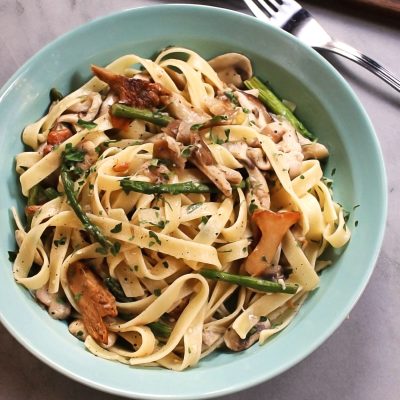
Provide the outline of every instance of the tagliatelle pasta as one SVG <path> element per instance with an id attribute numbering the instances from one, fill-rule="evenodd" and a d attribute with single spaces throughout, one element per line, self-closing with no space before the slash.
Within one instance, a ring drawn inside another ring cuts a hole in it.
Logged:
<path id="1" fill-rule="evenodd" d="M 326 147 L 310 139 L 311 135 L 290 111 L 252 75 L 251 63 L 245 56 L 234 53 L 223 54 L 208 62 L 190 49 L 169 48 L 160 52 L 154 61 L 134 55 L 123 56 L 104 68 L 93 66 L 94 77 L 79 89 L 65 97 L 52 90 L 53 101 L 47 114 L 24 129 L 23 142 L 32 149 L 16 156 L 16 165 L 23 195 L 27 197 L 26 224 L 13 212 L 16 223 L 16 238 L 19 248 L 13 267 L 15 280 L 30 290 L 54 318 L 68 320 L 70 330 L 94 355 L 130 365 L 159 366 L 179 371 L 197 364 L 199 360 L 224 345 L 234 351 L 244 350 L 257 341 L 262 343 L 289 324 L 309 293 L 318 287 L 320 278 L 315 270 L 330 264 L 330 260 L 320 258 L 328 246 L 343 247 L 350 237 L 341 206 L 333 200 L 331 191 L 324 181 L 320 160 L 329 156 Z"/>

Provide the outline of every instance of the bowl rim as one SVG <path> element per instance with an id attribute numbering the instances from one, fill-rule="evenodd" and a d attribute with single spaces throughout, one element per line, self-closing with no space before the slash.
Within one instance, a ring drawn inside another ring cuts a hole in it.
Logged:
<path id="1" fill-rule="evenodd" d="M 351 98 L 352 102 L 358 109 L 371 134 L 370 138 L 377 153 L 381 180 L 379 189 L 383 200 L 381 212 L 382 222 L 376 234 L 376 245 L 371 256 L 371 261 L 356 289 L 344 308 L 331 320 L 329 325 L 319 337 L 305 350 L 298 352 L 297 356 L 279 367 L 274 369 L 273 373 L 258 373 L 251 379 L 245 382 L 234 382 L 228 387 L 214 391 L 209 391 L 201 395 L 192 396 L 179 394 L 169 395 L 148 394 L 140 392 L 135 393 L 119 388 L 112 387 L 89 378 L 83 377 L 65 367 L 58 361 L 47 355 L 32 342 L 26 340 L 25 335 L 14 328 L 12 321 L 7 319 L 0 307 L 0 321 L 3 325 L 19 343 L 33 355 L 53 369 L 72 379 L 95 389 L 116 395 L 133 398 L 132 396 L 144 399 L 159 399 L 173 398 L 177 399 L 212 398 L 229 394 L 244 390 L 277 376 L 300 362 L 318 348 L 339 326 L 357 302 L 365 289 L 375 267 L 383 241 L 387 216 L 388 200 L 387 189 L 387 176 L 382 152 L 378 138 L 369 117 L 361 103 L 350 86 L 334 67 L 316 51 L 301 42 L 295 37 L 283 30 L 259 20 L 252 16 L 236 11 L 220 7 L 195 4 L 164 4 L 160 5 L 147 5 L 120 10 L 95 18 L 72 29 L 53 39 L 34 54 L 9 78 L 0 90 L 0 108 L 3 99 L 12 88 L 15 82 L 30 66 L 35 59 L 55 47 L 74 34 L 82 34 L 109 19 L 117 18 L 127 14 L 145 11 L 150 9 L 154 12 L 160 12 L 171 9 L 193 11 L 204 9 L 214 13 L 235 16 L 259 26 L 267 27 L 272 30 L 279 31 L 281 35 L 288 37 L 312 57 L 317 57 L 322 64 L 336 79 Z"/>

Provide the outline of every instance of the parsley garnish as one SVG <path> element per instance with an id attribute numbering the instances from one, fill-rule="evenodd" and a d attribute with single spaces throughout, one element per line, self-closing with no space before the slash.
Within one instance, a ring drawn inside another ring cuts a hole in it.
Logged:
<path id="1" fill-rule="evenodd" d="M 119 253 L 121 246 L 121 244 L 119 242 L 115 242 L 111 248 L 110 250 L 113 256 L 115 256 Z"/>
<path id="2" fill-rule="evenodd" d="M 53 242 L 56 247 L 58 247 L 60 245 L 64 245 L 66 242 L 66 237 L 61 237 L 61 238 L 57 240 L 53 240 L 55 241 Z"/>
<path id="3" fill-rule="evenodd" d="M 255 200 L 251 200 L 251 202 L 249 206 L 249 213 L 252 214 L 257 208 L 258 210 L 258 206 L 255 204 Z"/>
<path id="4" fill-rule="evenodd" d="M 239 102 L 237 98 L 236 97 L 233 92 L 232 92 L 226 91 L 228 92 L 224 92 L 225 95 L 231 102 L 233 104 L 236 106 L 239 106 Z"/>
<path id="5" fill-rule="evenodd" d="M 82 293 L 80 291 L 78 294 L 77 292 L 74 296 L 74 300 L 77 302 L 79 302 L 81 297 L 82 297 Z"/>
<path id="6" fill-rule="evenodd" d="M 225 132 L 224 130 L 226 137 L 226 141 L 224 142 L 229 142 L 230 133 L 230 129 L 228 128 L 229 129 L 225 129 Z"/>
<path id="7" fill-rule="evenodd" d="M 117 233 L 121 232 L 122 228 L 122 223 L 120 223 L 116 225 L 115 226 L 114 228 L 109 231 L 112 233 Z"/>
<path id="8" fill-rule="evenodd" d="M 149 231 L 149 237 L 153 238 L 156 242 L 157 243 L 160 245 L 161 245 L 161 242 L 158 236 L 155 232 L 151 231 Z"/>
<path id="9" fill-rule="evenodd" d="M 201 223 L 206 224 L 208 221 L 210 217 L 208 216 L 202 216 L 201 219 Z"/>
<path id="10" fill-rule="evenodd" d="M 84 160 L 85 153 L 81 150 L 74 147 L 73 147 L 71 143 L 67 143 L 69 144 L 66 144 L 65 149 L 62 156 L 64 165 L 66 165 L 67 169 L 70 170 L 74 167 L 76 163 L 83 162 Z"/>
<path id="11" fill-rule="evenodd" d="M 82 120 L 83 119 L 78 119 L 78 120 L 77 124 L 82 127 L 89 130 L 93 129 L 98 126 L 97 125 L 96 123 Z"/>
<path id="12" fill-rule="evenodd" d="M 190 129 L 190 130 L 194 131 L 198 131 L 204 128 L 205 128 L 218 124 L 219 122 L 228 120 L 228 116 L 226 115 L 215 115 L 208 121 L 204 123 L 196 124 L 192 125 Z"/>
<path id="13" fill-rule="evenodd" d="M 181 151 L 181 156 L 185 158 L 189 158 L 191 156 L 192 152 L 195 147 L 194 145 L 187 145 L 189 146 L 184 146 Z"/>

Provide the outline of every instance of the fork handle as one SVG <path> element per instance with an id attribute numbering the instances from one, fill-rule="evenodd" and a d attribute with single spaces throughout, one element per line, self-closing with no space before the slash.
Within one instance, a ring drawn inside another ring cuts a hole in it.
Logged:
<path id="1" fill-rule="evenodd" d="M 354 48 L 342 42 L 338 41 L 331 41 L 326 44 L 322 46 L 315 46 L 314 49 L 321 49 L 326 50 L 345 57 L 357 63 L 370 71 L 387 83 L 396 90 L 400 93 L 400 80 L 384 67 L 374 60 L 367 56 L 363 54 Z"/>

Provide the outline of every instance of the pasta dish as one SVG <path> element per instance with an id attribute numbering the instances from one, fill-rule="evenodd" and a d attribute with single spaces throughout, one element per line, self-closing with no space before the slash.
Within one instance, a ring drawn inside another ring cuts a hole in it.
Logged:
<path id="1" fill-rule="evenodd" d="M 323 255 L 327 247 L 342 248 L 350 238 L 342 206 L 333 200 L 329 180 L 323 177 L 321 162 L 329 156 L 328 150 L 295 116 L 293 102 L 279 99 L 253 72 L 250 60 L 242 54 L 228 53 L 207 61 L 190 49 L 171 47 L 163 50 L 152 60 L 133 55 L 123 56 L 105 67 L 91 66 L 94 77 L 80 88 L 64 97 L 55 88 L 50 91 L 51 103 L 44 116 L 24 129 L 22 139 L 29 150 L 16 155 L 16 167 L 23 195 L 27 198 L 24 219 L 13 209 L 18 247 L 13 266 L 14 279 L 29 290 L 53 318 L 67 321 L 70 334 L 83 341 L 88 350 L 99 357 L 132 365 L 159 366 L 179 371 L 197 364 L 201 358 L 224 346 L 233 351 L 242 351 L 258 341 L 261 345 L 289 324 L 310 292 L 319 286 L 319 272 L 332 262 Z"/>

